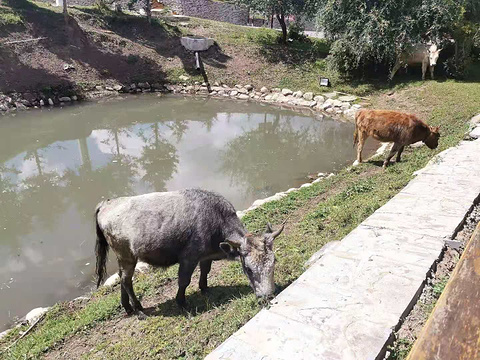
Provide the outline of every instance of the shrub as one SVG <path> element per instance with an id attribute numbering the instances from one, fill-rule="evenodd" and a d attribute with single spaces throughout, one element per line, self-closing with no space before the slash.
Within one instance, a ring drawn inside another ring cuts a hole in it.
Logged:
<path id="1" fill-rule="evenodd" d="M 432 41 L 441 47 L 448 43 L 451 38 L 463 44 L 465 40 L 474 38 L 474 34 L 466 24 L 479 24 L 480 16 L 476 16 L 480 10 L 480 6 L 476 7 L 477 0 L 404 0 L 392 1 L 370 0 L 320 0 L 320 5 L 318 19 L 320 25 L 324 30 L 327 38 L 333 42 L 329 61 L 331 66 L 345 74 L 354 75 L 372 69 L 379 70 L 379 65 L 391 67 L 396 59 L 397 54 L 414 44 Z M 465 59 L 471 54 L 467 51 Z M 457 56 L 456 63 L 458 68 L 459 61 Z"/>
<path id="2" fill-rule="evenodd" d="M 304 28 L 300 23 L 296 22 L 289 24 L 288 33 L 288 38 L 294 41 L 303 42 L 309 42 L 309 38 L 303 33 L 304 29 Z"/>

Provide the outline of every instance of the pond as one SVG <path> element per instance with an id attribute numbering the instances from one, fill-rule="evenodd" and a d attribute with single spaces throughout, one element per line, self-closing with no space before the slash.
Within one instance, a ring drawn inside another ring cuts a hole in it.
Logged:
<path id="1" fill-rule="evenodd" d="M 96 204 L 104 198 L 194 187 L 210 189 L 225 195 L 238 210 L 246 209 L 253 201 L 307 182 L 307 175 L 338 170 L 353 161 L 355 156 L 352 145 L 353 125 L 327 118 L 318 119 L 291 111 L 253 103 L 153 95 L 147 96 L 120 98 L 57 109 L 36 110 L 0 118 L 0 300 L 0 331 L 35 307 L 46 306 L 81 295 L 92 287 L 94 270 L 94 238 L 93 213 Z M 117 269 L 112 260 L 109 274 Z"/>

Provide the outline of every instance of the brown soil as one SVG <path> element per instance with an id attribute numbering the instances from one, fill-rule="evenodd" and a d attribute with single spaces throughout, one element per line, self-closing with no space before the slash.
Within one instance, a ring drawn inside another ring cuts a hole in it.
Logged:
<path id="1" fill-rule="evenodd" d="M 196 75 L 194 68 L 194 57 L 180 45 L 181 32 L 174 26 L 155 23 L 149 25 L 144 18 L 124 15 L 117 17 L 99 16 L 97 10 L 86 8 L 71 8 L 69 24 L 65 26 L 63 15 L 48 8 L 20 0 L 7 2 L 12 9 L 22 16 L 24 24 L 13 28 L 4 27 L 0 28 L 0 43 L 45 37 L 45 39 L 2 46 L 0 50 L 0 92 L 40 91 L 52 87 L 79 87 L 85 90 L 89 90 L 96 85 L 129 84 L 133 82 L 149 81 L 163 83 L 167 77 L 170 69 L 181 68 Z M 208 67 L 224 67 L 225 62 L 230 59 L 217 45 L 202 55 Z M 74 69 L 64 70 L 64 64 L 73 65 Z M 249 66 L 247 61 L 244 66 Z"/>

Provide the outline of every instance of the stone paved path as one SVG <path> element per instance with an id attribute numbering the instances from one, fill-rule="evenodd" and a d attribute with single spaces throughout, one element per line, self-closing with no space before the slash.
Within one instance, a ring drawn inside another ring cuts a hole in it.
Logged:
<path id="1" fill-rule="evenodd" d="M 277 360 L 318 359 L 332 360 L 341 359 L 379 359 L 386 350 L 386 345 L 401 317 L 407 313 L 416 301 L 416 295 L 420 293 L 428 272 L 441 254 L 445 241 L 453 237 L 473 203 L 480 193 L 480 140 L 462 142 L 459 146 L 444 151 L 428 165 L 396 196 L 367 219 L 340 242 L 326 250 L 324 255 L 293 283 L 274 299 L 271 307 L 260 312 L 205 359 Z"/>

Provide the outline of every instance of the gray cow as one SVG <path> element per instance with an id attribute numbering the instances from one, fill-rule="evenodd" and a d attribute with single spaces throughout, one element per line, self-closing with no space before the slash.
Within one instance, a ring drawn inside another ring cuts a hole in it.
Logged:
<path id="1" fill-rule="evenodd" d="M 177 302 L 182 307 L 185 303 L 185 290 L 190 283 L 192 274 L 199 262 L 201 271 L 199 285 L 202 292 L 207 291 L 207 276 L 210 270 L 212 261 L 226 258 L 233 259 L 240 256 L 243 268 L 257 297 L 269 298 L 275 291 L 273 241 L 282 232 L 283 227 L 274 232 L 268 224 L 266 233 L 262 236 L 255 236 L 248 234 L 230 202 L 216 193 L 198 189 L 189 189 L 182 191 L 156 193 L 105 200 L 96 206 L 96 254 L 97 258 L 96 271 L 98 278 L 97 286 L 101 285 L 106 273 L 107 248 L 111 247 L 117 256 L 121 281 L 121 303 L 128 314 L 137 313 L 143 316 L 142 307 L 135 295 L 132 284 L 132 278 L 136 263 L 140 260 L 157 267 L 168 267 L 179 262 Z"/>

